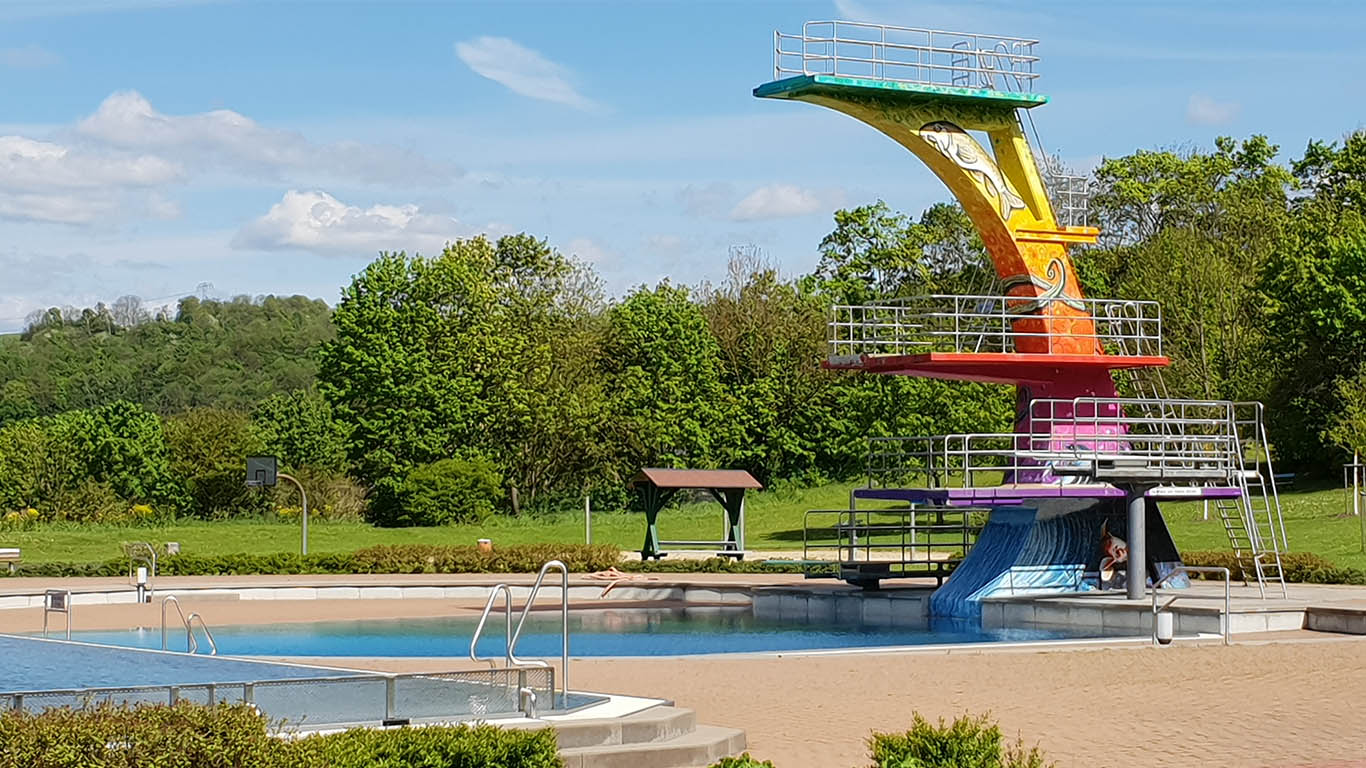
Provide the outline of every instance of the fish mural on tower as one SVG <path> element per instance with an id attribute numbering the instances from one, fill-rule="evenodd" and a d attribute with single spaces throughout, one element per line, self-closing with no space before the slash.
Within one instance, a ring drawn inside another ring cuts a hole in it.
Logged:
<path id="1" fill-rule="evenodd" d="M 1008 220 L 1014 211 L 1026 208 L 1025 202 L 1011 187 L 994 161 L 976 140 L 960 127 L 948 121 L 933 121 L 921 127 L 919 135 L 963 170 L 976 175 L 986 189 L 988 197 L 996 200 L 1002 220 Z"/>

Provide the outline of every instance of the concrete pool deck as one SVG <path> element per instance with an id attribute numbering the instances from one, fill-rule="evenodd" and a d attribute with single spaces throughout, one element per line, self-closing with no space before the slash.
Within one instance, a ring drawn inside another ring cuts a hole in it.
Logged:
<path id="1" fill-rule="evenodd" d="M 746 730 L 750 752 L 783 768 L 863 764 L 869 731 L 906 729 L 914 710 L 932 718 L 990 711 L 1008 736 L 1039 744 L 1060 766 L 1215 765 L 1239 768 L 1366 765 L 1366 739 L 1352 705 L 1366 687 L 1366 638 L 1307 631 L 1260 633 L 1245 630 L 1228 649 L 1209 641 L 1181 641 L 1169 648 L 1106 644 L 884 652 L 649 659 L 578 659 L 573 664 L 574 688 L 669 699 L 696 711 L 698 720 Z M 419 597 L 413 590 L 481 589 L 498 582 L 530 584 L 531 575 L 412 575 L 162 577 L 157 591 L 174 591 L 185 606 L 218 624 L 446 615 L 476 612 L 484 602 L 477 597 Z M 850 599 L 842 584 L 779 574 L 657 574 L 620 583 L 610 601 L 595 598 L 606 584 L 576 576 L 570 583 L 575 605 L 661 604 L 647 594 L 693 589 L 704 595 L 744 588 L 811 616 L 813 603 Z M 8 579 L 0 580 L 0 599 L 14 606 L 49 587 L 74 591 L 77 629 L 159 626 L 159 606 L 118 602 L 132 592 L 124 579 Z M 1234 612 L 1247 616 L 1295 613 L 1366 622 L 1366 587 L 1290 585 L 1290 599 L 1259 600 L 1255 589 L 1235 587 Z M 1149 607 L 1102 595 L 1000 600 L 1001 611 L 1051 611 L 1061 619 L 1110 606 L 1141 616 Z M 331 659 L 326 664 L 381 671 L 408 672 L 459 669 L 466 659 Z M 0 631 L 31 631 L 41 627 L 41 608 L 13 607 L 0 611 Z M 1180 601 L 1216 615 L 1222 604 L 1222 587 L 1201 582 Z M 919 589 L 867 594 L 872 601 L 913 602 Z M 1136 697 L 1151 703 L 1137 719 L 1125 707 Z M 324 597 L 341 588 L 350 597 Z"/>

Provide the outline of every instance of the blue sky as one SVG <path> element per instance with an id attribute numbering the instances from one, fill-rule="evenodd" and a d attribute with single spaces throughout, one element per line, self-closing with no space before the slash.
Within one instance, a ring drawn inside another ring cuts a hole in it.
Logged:
<path id="1" fill-rule="evenodd" d="M 53 305 L 87 305 L 132 293 L 160 306 L 209 282 L 211 295 L 299 293 L 335 301 L 340 287 L 381 249 L 432 252 L 455 237 L 529 231 L 594 264 L 614 294 L 667 277 L 682 284 L 722 278 L 729 245 L 756 244 L 789 275 L 810 270 L 834 208 L 880 199 L 913 214 L 947 195 L 931 174 L 890 141 L 846 117 L 808 105 L 757 100 L 749 92 L 770 77 L 772 30 L 797 31 L 804 20 L 839 18 L 1040 38 L 1040 90 L 1053 100 L 1033 113 L 1047 148 L 1079 169 L 1138 148 L 1208 146 L 1214 136 L 1267 133 L 1287 157 L 1299 156 L 1309 138 L 1337 138 L 1366 124 L 1366 5 L 1353 2 L 1178 2 L 1146 0 L 1003 2 L 976 1 L 696 2 L 164 2 L 129 0 L 0 0 L 0 331 L 17 329 L 29 311 Z"/>

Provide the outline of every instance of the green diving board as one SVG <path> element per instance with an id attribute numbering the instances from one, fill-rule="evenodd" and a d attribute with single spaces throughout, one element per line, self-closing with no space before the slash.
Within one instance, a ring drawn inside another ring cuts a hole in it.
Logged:
<path id="1" fill-rule="evenodd" d="M 917 101 L 932 99 L 981 103 L 988 102 L 1013 108 L 1032 108 L 1047 103 L 1049 99 L 1046 95 L 1029 92 L 1015 92 L 870 78 L 814 74 L 796 76 L 761 84 L 752 93 L 759 98 L 794 99 L 813 94 L 847 95 L 857 93 Z"/>

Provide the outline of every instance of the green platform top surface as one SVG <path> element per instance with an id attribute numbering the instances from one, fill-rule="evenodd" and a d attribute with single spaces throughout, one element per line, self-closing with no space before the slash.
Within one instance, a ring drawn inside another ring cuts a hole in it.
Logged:
<path id="1" fill-rule="evenodd" d="M 795 76 L 763 84 L 754 89 L 754 96 L 762 98 L 796 98 L 808 93 L 826 93 L 837 95 L 841 92 L 869 95 L 876 94 L 894 98 L 900 97 L 918 99 L 932 98 L 979 102 L 990 102 L 1014 108 L 1032 108 L 1048 102 L 1047 95 L 1027 92 L 1009 92 L 993 90 L 844 76 L 814 74 Z"/>

